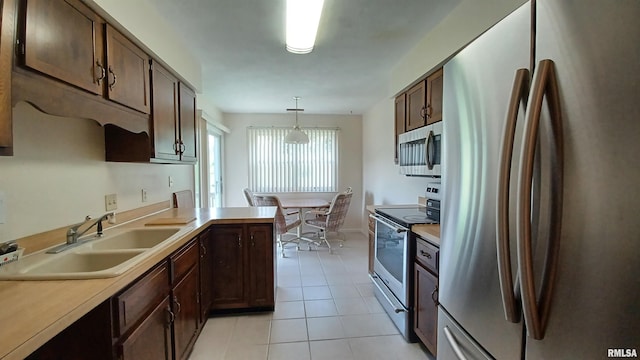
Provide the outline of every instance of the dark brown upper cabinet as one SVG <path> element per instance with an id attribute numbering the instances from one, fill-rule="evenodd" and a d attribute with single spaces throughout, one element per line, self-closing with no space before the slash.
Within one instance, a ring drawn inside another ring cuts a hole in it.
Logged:
<path id="1" fill-rule="evenodd" d="M 150 113 L 149 76 L 149 56 L 141 49 L 106 22 L 79 0 L 23 0 L 24 26 L 21 35 L 20 53 L 23 65 L 51 77 L 98 95 L 145 114 Z"/>
<path id="2" fill-rule="evenodd" d="M 405 126 L 406 122 L 406 94 L 404 93 L 396 97 L 395 102 L 395 127 L 395 150 L 394 161 L 396 164 L 399 162 L 398 153 L 398 143 L 399 135 L 405 132 L 406 130 Z"/>
<path id="3" fill-rule="evenodd" d="M 13 155 L 12 93 L 12 62 L 14 50 L 16 13 L 16 0 L 5 0 L 0 2 L 0 90 L 0 124 L 0 156 L 9 156 Z"/>
<path id="4" fill-rule="evenodd" d="M 107 90 L 106 95 L 111 100 L 144 113 L 150 113 L 149 75 L 150 59 L 148 55 L 127 38 L 107 23 L 106 27 L 107 71 L 106 69 Z"/>
<path id="5" fill-rule="evenodd" d="M 103 38 L 104 21 L 91 10 L 79 1 L 75 0 L 30 0 L 23 2 L 25 18 L 24 23 L 23 41 L 20 51 L 23 56 L 23 64 L 27 67 L 95 94 L 102 94 L 103 90 L 102 82 L 105 76 L 103 45 Z"/>
<path id="6" fill-rule="evenodd" d="M 443 94 L 443 69 L 441 68 L 436 71 L 427 77 L 426 82 L 426 86 L 427 90 L 426 95 L 426 111 L 425 109 L 426 124 L 428 125 L 442 120 Z"/>
<path id="7" fill-rule="evenodd" d="M 152 156 L 156 158 L 170 160 L 180 160 L 178 137 L 178 124 L 179 120 L 178 103 L 178 95 L 179 83 L 177 78 L 166 69 L 157 63 L 153 63 L 152 70 L 152 127 L 151 132 L 153 133 L 152 142 Z"/>
<path id="8" fill-rule="evenodd" d="M 179 80 L 170 72 L 160 64 L 154 62 L 152 68 L 152 127 L 151 131 L 153 135 L 152 152 L 152 157 L 157 161 L 167 160 L 193 163 L 197 160 L 196 137 L 196 93 Z"/>
<path id="9" fill-rule="evenodd" d="M 424 113 L 426 96 L 426 86 L 425 81 L 420 81 L 406 92 L 406 108 L 407 110 L 405 131 L 413 130 L 426 125 L 426 121 L 424 117 Z"/>
<path id="10" fill-rule="evenodd" d="M 194 91 L 184 84 L 180 83 L 179 91 L 180 121 L 180 126 L 179 139 L 181 160 L 184 162 L 195 162 L 197 158 L 196 137 L 196 95 Z"/>

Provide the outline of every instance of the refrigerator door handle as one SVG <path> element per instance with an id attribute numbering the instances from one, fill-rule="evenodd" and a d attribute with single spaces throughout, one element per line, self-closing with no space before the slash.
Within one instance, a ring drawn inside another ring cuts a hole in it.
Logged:
<path id="1" fill-rule="evenodd" d="M 452 349 L 459 360 L 467 360 L 467 359 L 464 355 L 459 345 L 455 339 L 448 326 L 446 326 L 443 328 L 445 336 Z"/>
<path id="2" fill-rule="evenodd" d="M 519 273 L 522 295 L 522 303 L 525 322 L 530 337 L 537 340 L 543 339 L 548 320 L 559 251 L 560 233 L 562 216 L 563 162 L 564 155 L 563 146 L 562 119 L 557 81 L 553 60 L 541 60 L 534 74 L 531 96 L 525 118 L 524 136 L 519 173 L 517 220 L 517 246 Z M 536 299 L 536 289 L 534 277 L 531 219 L 531 196 L 535 153 L 543 101 L 546 97 L 551 127 L 549 143 L 551 157 L 550 188 L 551 194 L 549 208 L 550 220 L 549 236 L 540 291 L 540 300 Z"/>
<path id="3" fill-rule="evenodd" d="M 498 177 L 497 202 L 497 232 L 496 236 L 497 256 L 497 261 L 502 301 L 506 320 L 513 323 L 520 322 L 520 313 L 517 301 L 518 283 L 514 287 L 511 263 L 511 249 L 509 235 L 509 187 L 515 134 L 518 114 L 522 104 L 526 109 L 530 82 L 530 74 L 528 69 L 521 68 L 516 71 L 503 134 Z"/>

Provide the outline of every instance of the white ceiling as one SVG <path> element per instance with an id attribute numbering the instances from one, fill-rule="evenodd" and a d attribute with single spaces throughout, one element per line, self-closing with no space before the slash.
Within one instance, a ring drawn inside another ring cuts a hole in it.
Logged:
<path id="1" fill-rule="evenodd" d="M 202 95 L 222 111 L 230 113 L 284 113 L 286 108 L 295 108 L 294 96 L 300 96 L 299 107 L 305 109 L 305 113 L 326 114 L 362 114 L 382 99 L 389 96 L 389 77 L 391 70 L 407 52 L 450 12 L 461 0 L 326 0 L 313 53 L 305 55 L 297 55 L 286 52 L 284 42 L 285 0 L 147 0 L 168 22 L 202 65 Z"/>

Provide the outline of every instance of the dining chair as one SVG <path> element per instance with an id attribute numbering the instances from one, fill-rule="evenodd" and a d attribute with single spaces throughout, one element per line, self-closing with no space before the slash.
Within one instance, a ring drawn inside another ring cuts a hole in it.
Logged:
<path id="1" fill-rule="evenodd" d="M 276 206 L 277 208 L 275 219 L 277 242 L 281 249 L 282 257 L 285 257 L 285 244 L 290 243 L 295 243 L 298 248 L 299 239 L 298 235 L 289 231 L 301 226 L 301 219 L 297 214 L 293 215 L 285 216 L 279 198 L 276 196 L 260 195 L 254 195 L 253 199 L 255 206 Z"/>
<path id="2" fill-rule="evenodd" d="M 316 209 L 305 212 L 303 219 L 304 224 L 316 230 L 316 239 L 311 240 L 317 247 L 325 243 L 329 250 L 329 253 L 333 253 L 329 237 L 329 234 L 336 234 L 337 238 L 330 239 L 340 241 L 340 247 L 342 247 L 344 242 L 344 236 L 340 231 L 344 223 L 350 204 L 352 196 L 352 188 L 350 187 L 345 191 L 337 194 L 331 202 L 328 210 L 318 210 Z"/>
<path id="3" fill-rule="evenodd" d="M 195 208 L 194 198 L 191 190 L 183 190 L 181 191 L 175 192 L 172 194 L 173 200 L 173 208 Z"/>
<path id="4" fill-rule="evenodd" d="M 252 191 L 248 188 L 244 188 L 243 191 L 245 197 L 250 207 L 251 206 L 256 206 L 254 203 L 254 195 Z"/>

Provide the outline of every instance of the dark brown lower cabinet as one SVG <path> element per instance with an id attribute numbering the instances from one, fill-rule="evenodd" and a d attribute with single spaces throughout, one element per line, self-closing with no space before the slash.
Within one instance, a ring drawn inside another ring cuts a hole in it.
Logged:
<path id="1" fill-rule="evenodd" d="M 187 359 L 198 334 L 200 313 L 198 297 L 198 270 L 195 265 L 188 272 L 180 282 L 174 286 L 172 291 L 173 295 L 173 302 L 175 318 L 173 323 L 175 356 L 176 359 Z"/>
<path id="2" fill-rule="evenodd" d="M 25 358 L 28 360 L 83 360 L 88 358 L 86 354 L 91 354 L 90 358 L 98 360 L 108 360 L 114 358 L 113 347 L 111 340 L 112 336 L 110 324 L 112 316 L 111 309 L 111 303 L 109 299 L 100 305 L 74 323 L 33 353 Z M 104 326 L 96 326 L 97 323 Z"/>
<path id="3" fill-rule="evenodd" d="M 275 305 L 275 254 L 274 229 L 273 224 L 240 224 L 236 225 L 220 225 L 211 228 L 210 240 L 212 255 L 211 279 L 212 289 L 212 310 L 253 309 L 273 310 Z"/>
<path id="4" fill-rule="evenodd" d="M 212 245 L 210 239 L 210 230 L 208 229 L 199 235 L 200 251 L 200 261 L 199 265 L 200 269 L 200 279 L 199 277 L 200 285 L 200 330 L 208 318 L 212 300 L 212 286 L 213 282 L 212 269 Z"/>
<path id="5" fill-rule="evenodd" d="M 275 249 L 273 224 L 235 224 L 231 225 L 215 225 L 206 230 L 170 255 L 144 274 L 70 326 L 28 357 L 27 360 L 82 360 L 86 359 L 109 360 L 187 360 L 210 310 L 229 309 L 273 309 L 275 305 Z"/>
<path id="6" fill-rule="evenodd" d="M 415 291 L 414 331 L 418 337 L 434 356 L 437 355 L 437 329 L 438 282 L 438 278 L 418 262 L 416 262 L 414 271 Z"/>
<path id="7" fill-rule="evenodd" d="M 163 359 L 167 360 L 172 359 L 171 336 L 169 317 L 171 313 L 170 302 L 170 298 L 168 295 L 142 322 L 118 347 L 117 353 L 120 360 L 156 360 Z"/>

